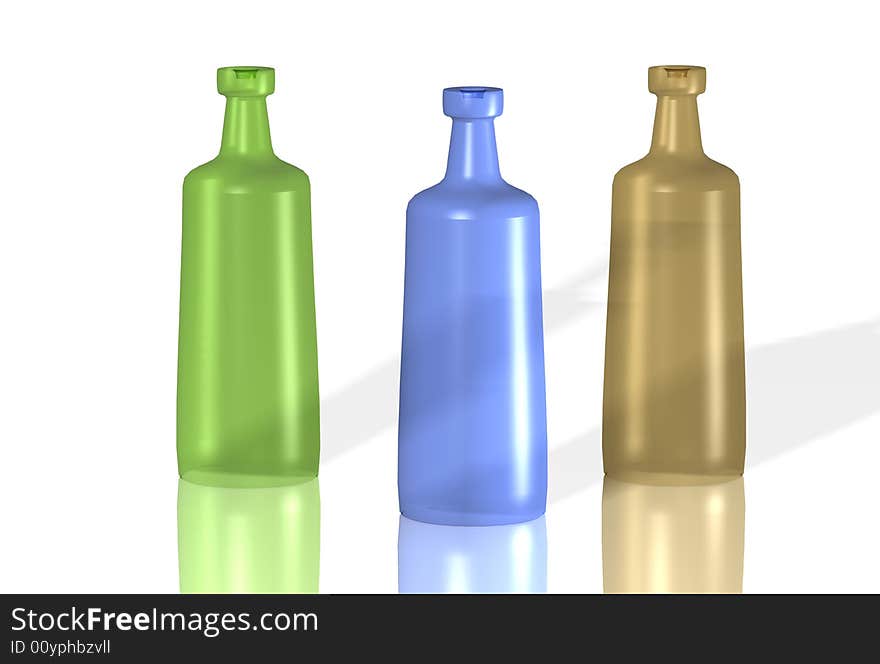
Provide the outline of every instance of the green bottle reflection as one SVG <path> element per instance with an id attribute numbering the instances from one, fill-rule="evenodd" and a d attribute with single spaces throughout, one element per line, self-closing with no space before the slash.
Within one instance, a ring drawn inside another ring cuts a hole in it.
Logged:
<path id="1" fill-rule="evenodd" d="M 317 593 L 319 576 L 320 506 L 318 479 L 313 479 L 295 485 L 261 488 L 225 488 L 205 486 L 183 480 L 179 481 L 178 506 L 178 534 L 180 589 L 182 593 Z"/>

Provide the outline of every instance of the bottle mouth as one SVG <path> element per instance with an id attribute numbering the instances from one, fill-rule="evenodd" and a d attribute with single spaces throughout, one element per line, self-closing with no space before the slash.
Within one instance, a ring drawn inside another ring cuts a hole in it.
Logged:
<path id="1" fill-rule="evenodd" d="M 217 70 L 217 87 L 220 94 L 229 97 L 264 97 L 274 92 L 275 84 L 275 69 L 270 67 L 248 66 L 239 66 L 235 67 L 222 67 Z"/>
<path id="2" fill-rule="evenodd" d="M 451 118 L 468 119 L 493 118 L 501 115 L 503 108 L 503 92 L 501 88 L 481 86 L 462 86 L 443 89 L 443 113 Z"/>
<path id="3" fill-rule="evenodd" d="M 706 87 L 706 68 L 699 66 L 675 65 L 651 66 L 648 71 L 648 83 L 649 91 L 657 95 L 698 95 L 704 92 Z"/>

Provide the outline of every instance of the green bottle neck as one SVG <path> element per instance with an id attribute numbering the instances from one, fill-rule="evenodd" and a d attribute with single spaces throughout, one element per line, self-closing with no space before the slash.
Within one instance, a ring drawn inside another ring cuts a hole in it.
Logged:
<path id="1" fill-rule="evenodd" d="M 697 95 L 658 95 L 651 148 L 650 152 L 657 154 L 693 155 L 698 156 L 703 155 L 697 103 Z"/>
<path id="2" fill-rule="evenodd" d="M 220 154 L 225 155 L 248 156 L 266 156 L 273 155 L 270 134 L 266 97 L 238 97 L 234 96 L 227 98 Z"/>

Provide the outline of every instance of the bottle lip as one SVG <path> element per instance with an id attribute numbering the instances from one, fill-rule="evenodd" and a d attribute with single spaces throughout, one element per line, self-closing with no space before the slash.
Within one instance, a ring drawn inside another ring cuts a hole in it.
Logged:
<path id="1" fill-rule="evenodd" d="M 701 66 L 677 65 L 666 65 L 662 66 L 653 66 L 648 68 L 648 83 L 649 91 L 658 95 L 698 95 L 704 92 L 706 87 L 706 68 Z"/>
<path id="2" fill-rule="evenodd" d="M 443 89 L 443 113 L 451 118 L 470 119 L 493 118 L 503 114 L 503 92 L 501 88 L 485 86 L 460 86 Z"/>
<path id="3" fill-rule="evenodd" d="M 275 88 L 275 71 L 273 67 L 253 66 L 233 66 L 229 67 L 222 67 L 217 70 L 217 87 L 220 94 L 229 97 L 263 97 L 273 93 Z"/>

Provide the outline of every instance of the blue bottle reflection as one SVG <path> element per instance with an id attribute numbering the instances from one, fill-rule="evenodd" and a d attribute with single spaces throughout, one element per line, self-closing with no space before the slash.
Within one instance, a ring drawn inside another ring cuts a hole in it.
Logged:
<path id="1" fill-rule="evenodd" d="M 546 525 L 544 516 L 524 523 L 496 526 L 452 526 L 428 524 L 400 516 L 398 551 L 398 584 L 400 593 L 546 593 L 547 563 Z"/>

